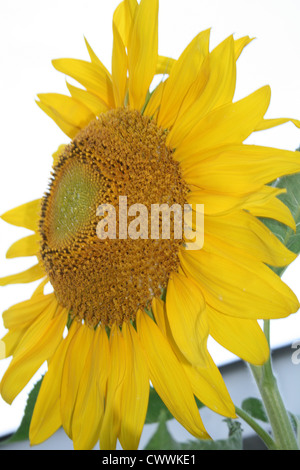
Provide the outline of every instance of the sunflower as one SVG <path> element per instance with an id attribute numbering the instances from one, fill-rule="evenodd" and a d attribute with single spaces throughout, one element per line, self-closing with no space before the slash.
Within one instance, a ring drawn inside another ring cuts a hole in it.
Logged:
<path id="1" fill-rule="evenodd" d="M 251 40 L 248 36 L 235 40 L 231 35 L 210 52 L 210 30 L 199 33 L 176 60 L 158 55 L 158 0 L 124 0 L 115 10 L 113 18 L 113 43 L 111 73 L 107 70 L 86 41 L 90 61 L 71 59 L 53 60 L 54 67 L 79 83 L 80 87 L 67 83 L 69 95 L 50 93 L 38 95 L 38 104 L 71 140 L 55 152 L 49 186 L 43 197 L 6 212 L 2 217 L 8 223 L 30 229 L 33 233 L 13 244 L 6 255 L 10 258 L 36 255 L 37 263 L 29 270 L 0 279 L 0 285 L 40 281 L 31 298 L 9 308 L 2 316 L 8 332 L 4 337 L 5 357 L 13 356 L 0 384 L 1 396 L 10 404 L 44 362 L 48 364 L 35 407 L 30 427 L 31 444 L 41 443 L 62 426 L 76 449 L 91 449 L 99 440 L 101 449 L 114 449 L 118 439 L 124 449 L 137 449 L 147 412 L 150 384 L 154 387 L 175 418 L 196 438 L 210 438 L 201 420 L 195 397 L 220 415 L 235 418 L 235 409 L 222 378 L 207 349 L 208 335 L 244 360 L 256 365 L 263 364 L 269 356 L 268 344 L 257 320 L 284 317 L 298 310 L 299 304 L 294 294 L 268 266 L 286 266 L 296 258 L 263 224 L 258 217 L 273 218 L 295 229 L 295 223 L 289 211 L 277 197 L 283 191 L 268 185 L 278 176 L 300 172 L 299 153 L 245 144 L 245 139 L 253 132 L 281 124 L 288 119 L 263 119 L 271 99 L 268 85 L 233 103 L 236 80 L 236 60 Z M 135 237 L 101 238 L 96 234 L 100 216 L 96 209 L 103 203 L 115 206 L 121 196 L 126 196 L 128 204 L 142 203 L 148 209 L 154 204 L 204 205 L 204 243 L 201 249 L 188 250 L 187 239 L 167 238 Z M 154 90 L 152 86 L 155 74 L 163 77 Z M 51 293 L 44 293 L 48 284 L 54 289 Z"/>

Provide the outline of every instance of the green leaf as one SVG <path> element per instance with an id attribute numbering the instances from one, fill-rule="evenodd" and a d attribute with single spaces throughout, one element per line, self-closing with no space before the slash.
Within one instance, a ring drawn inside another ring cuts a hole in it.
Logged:
<path id="1" fill-rule="evenodd" d="M 166 420 L 174 419 L 173 415 L 170 412 L 157 393 L 154 388 L 151 387 L 150 390 L 149 401 L 145 424 L 156 423 L 159 421 L 161 413 L 165 413 L 164 414 Z M 200 401 L 196 399 L 196 402 L 199 410 L 201 408 L 204 406 Z"/>
<path id="2" fill-rule="evenodd" d="M 159 417 L 159 422 L 158 427 L 155 433 L 150 440 L 145 448 L 147 450 L 177 450 L 181 447 L 178 447 L 180 444 L 175 441 L 172 437 L 168 430 L 166 422 L 170 418 L 168 413 L 163 409 L 161 409 Z"/>
<path id="3" fill-rule="evenodd" d="M 229 432 L 228 439 L 211 441 L 213 440 L 193 440 L 183 443 L 181 443 L 175 440 L 170 433 L 167 426 L 167 417 L 164 410 L 160 414 L 158 427 L 157 430 L 150 440 L 145 448 L 147 450 L 242 450 L 242 432 L 240 423 L 237 421 L 233 421 L 230 419 L 225 420 L 228 426 Z"/>
<path id="4" fill-rule="evenodd" d="M 29 429 L 32 416 L 34 408 L 43 378 L 41 378 L 34 386 L 29 394 L 24 413 L 21 423 L 19 427 L 15 433 L 5 441 L 1 442 L 1 444 L 5 444 L 27 440 L 29 439 Z"/>
<path id="5" fill-rule="evenodd" d="M 277 179 L 276 181 L 272 183 L 272 186 L 278 188 L 286 188 L 287 192 L 277 197 L 290 209 L 296 223 L 296 233 L 289 227 L 273 219 L 261 218 L 264 223 L 279 239 L 285 246 L 296 254 L 300 254 L 300 173 L 286 176 Z M 280 276 L 282 275 L 286 268 L 286 267 L 271 268 Z"/>
<path id="6" fill-rule="evenodd" d="M 267 415 L 265 411 L 264 406 L 261 400 L 256 398 L 248 398 L 243 401 L 241 406 L 243 410 L 249 414 L 252 417 L 266 423 L 269 421 Z"/>
<path id="7" fill-rule="evenodd" d="M 247 398 L 242 402 L 241 406 L 244 411 L 249 414 L 252 418 L 257 419 L 266 423 L 269 423 L 269 419 L 266 413 L 262 400 L 255 398 Z M 298 428 L 300 424 L 300 417 L 291 412 L 287 410 L 292 425 L 295 432 L 300 431 Z"/>

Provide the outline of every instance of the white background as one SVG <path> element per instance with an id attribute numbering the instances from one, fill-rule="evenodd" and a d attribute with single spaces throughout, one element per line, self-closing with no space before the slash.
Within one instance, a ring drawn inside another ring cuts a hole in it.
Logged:
<path id="1" fill-rule="evenodd" d="M 20 204 L 40 197 L 46 189 L 51 165 L 51 155 L 60 144 L 69 142 L 62 132 L 35 104 L 36 94 L 42 92 L 67 92 L 64 76 L 53 69 L 51 59 L 63 57 L 88 58 L 83 37 L 85 36 L 106 66 L 110 68 L 112 37 L 111 27 L 112 13 L 120 0 L 1 0 L 0 33 L 0 82 L 1 104 L 0 118 L 1 146 L 0 173 L 0 214 Z M 211 48 L 233 33 L 236 38 L 246 35 L 256 38 L 245 50 L 238 63 L 236 99 L 243 97 L 260 87 L 269 84 L 272 90 L 272 100 L 266 117 L 289 117 L 300 118 L 300 63 L 299 59 L 300 41 L 300 0 L 161 0 L 159 22 L 159 53 L 176 58 L 192 38 L 200 31 L 212 27 Z M 6 260 L 4 255 L 10 244 L 27 233 L 25 229 L 15 228 L 0 221 L 0 276 L 16 273 L 32 265 L 32 259 Z M 272 130 L 255 134 L 248 142 L 293 150 L 300 146 L 300 132 L 291 124 L 286 124 Z M 21 419 L 28 392 L 38 377 L 38 373 L 10 407 L 0 400 L 0 435 L 15 430 Z M 272 345 L 285 344 L 300 338 L 300 313 L 287 319 L 272 322 Z M 29 298 L 34 286 L 19 285 L 0 288 L 0 310 L 4 310 L 14 303 Z M 284 278 L 300 298 L 300 258 L 287 269 Z M 232 360 L 233 356 L 211 343 L 212 354 L 219 364 Z M 4 373 L 10 359 L 0 362 L 0 376 Z M 5 332 L 4 328 L 0 325 L 1 337 Z"/>

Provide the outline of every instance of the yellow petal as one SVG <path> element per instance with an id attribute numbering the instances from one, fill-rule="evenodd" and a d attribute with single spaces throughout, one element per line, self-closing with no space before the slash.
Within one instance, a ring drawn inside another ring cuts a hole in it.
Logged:
<path id="1" fill-rule="evenodd" d="M 202 189 L 195 189 L 189 192 L 187 196 L 187 203 L 191 205 L 193 209 L 201 213 L 205 212 L 205 215 L 225 215 L 237 209 L 243 208 L 250 210 L 251 205 L 255 206 L 262 205 L 279 195 L 287 191 L 284 189 L 273 188 L 269 186 L 263 186 L 259 191 L 255 191 L 244 195 L 230 194 L 219 191 L 215 191 Z M 204 205 L 204 212 L 202 207 L 199 206 Z M 199 207 L 197 208 L 197 203 Z"/>
<path id="2" fill-rule="evenodd" d="M 146 96 L 156 70 L 158 51 L 158 0 L 141 0 L 136 12 L 134 19 L 128 52 L 129 68 L 129 79 L 128 83 L 129 97 L 129 102 L 131 107 L 136 109 L 141 110 L 144 104 Z"/>
<path id="3" fill-rule="evenodd" d="M 123 0 L 117 7 L 114 13 L 113 17 L 113 21 L 116 26 L 117 27 L 122 40 L 126 48 L 128 48 L 132 26 L 137 8 L 138 4 L 136 0 Z"/>
<path id="4" fill-rule="evenodd" d="M 202 365 L 206 362 L 203 352 L 203 343 L 206 343 L 208 331 L 204 330 L 201 318 L 205 310 L 205 303 L 202 292 L 196 284 L 185 276 L 176 273 L 172 273 L 168 281 L 166 300 L 166 309 L 171 331 L 175 341 L 178 347 L 187 360 L 194 365 Z"/>
<path id="5" fill-rule="evenodd" d="M 264 119 L 259 122 L 254 130 L 257 131 L 269 129 L 285 123 L 290 122 L 294 124 L 297 128 L 300 128 L 300 120 L 293 119 L 287 118 L 278 118 L 274 119 Z"/>
<path id="6" fill-rule="evenodd" d="M 102 62 L 100 60 L 91 47 L 86 38 L 84 38 L 87 49 L 92 63 L 93 63 L 99 67 L 103 72 L 105 74 L 109 77 L 110 77 L 110 73 L 109 72 Z"/>
<path id="7" fill-rule="evenodd" d="M 62 131 L 65 134 L 71 139 L 73 139 L 76 135 L 79 132 L 80 128 L 73 125 L 63 119 L 58 113 L 54 111 L 54 109 L 40 101 L 36 101 L 37 105 L 53 120 Z"/>
<path id="8" fill-rule="evenodd" d="M 2 340 L 0 340 L 0 358 L 1 360 L 6 358 L 7 357 L 6 354 L 6 346 L 4 341 Z"/>
<path id="9" fill-rule="evenodd" d="M 243 99 L 234 103 L 229 103 L 215 109 L 198 121 L 182 142 L 181 142 L 173 157 L 180 161 L 190 156 L 200 153 L 209 148 L 227 144 L 242 143 L 253 131 L 256 125 L 261 119 L 267 110 L 270 99 L 270 90 L 269 86 L 265 86 Z M 172 146 L 171 136 L 169 142 Z"/>
<path id="10" fill-rule="evenodd" d="M 39 315 L 49 308 L 51 304 L 55 299 L 55 295 L 53 294 L 43 295 L 44 294 L 37 295 L 28 300 L 18 303 L 10 307 L 10 308 L 3 312 L 3 321 L 5 328 L 10 329 L 19 328 L 23 328 L 27 326 L 33 322 Z"/>
<path id="11" fill-rule="evenodd" d="M 248 194 L 243 200 L 242 204 L 242 208 L 249 210 L 252 205 L 256 206 L 259 205 L 263 205 L 274 199 L 276 200 L 278 196 L 287 192 L 286 188 L 278 188 L 267 185 L 263 185 L 260 189 Z"/>
<path id="12" fill-rule="evenodd" d="M 228 316 L 221 313 L 209 306 L 207 308 L 210 332 L 213 338 L 221 345 L 247 362 L 256 365 L 261 365 L 265 363 L 269 356 L 269 347 L 265 336 L 256 320 L 241 319 Z"/>
<path id="13" fill-rule="evenodd" d="M 114 36 L 113 43 L 112 70 L 114 95 L 115 97 L 116 106 L 123 106 L 127 90 L 127 78 L 128 62 L 127 53 L 129 48 L 130 38 L 132 31 L 132 27 L 134 20 L 135 14 L 137 10 L 138 4 L 136 0 L 125 0 L 119 4 L 114 13 L 113 18 L 113 32 Z"/>
<path id="14" fill-rule="evenodd" d="M 116 325 L 112 326 L 110 334 L 110 352 L 112 360 L 108 379 L 106 400 L 104 417 L 102 422 L 100 434 L 100 450 L 115 450 L 117 439 L 119 435 L 121 426 L 121 405 L 123 398 L 123 385 L 126 372 L 126 367 L 131 367 L 131 364 L 127 364 L 127 359 L 125 353 L 125 348 L 123 334 Z"/>
<path id="15" fill-rule="evenodd" d="M 209 57 L 204 61 L 203 66 L 200 72 L 197 85 L 199 89 L 194 85 L 191 89 L 191 95 L 189 100 L 186 99 L 188 106 L 182 107 L 177 121 L 174 127 L 171 131 L 169 138 L 175 148 L 203 115 L 211 110 L 232 101 L 234 95 L 236 82 L 236 62 L 244 47 L 252 40 L 247 36 L 234 41 L 232 35 L 213 50 Z"/>
<path id="16" fill-rule="evenodd" d="M 170 327 L 165 311 L 165 303 L 160 299 L 154 299 L 152 305 L 154 315 L 160 329 L 170 344 L 177 357 L 180 362 L 192 388 L 194 394 L 201 402 L 214 411 L 224 416 L 235 418 L 235 408 L 230 397 L 222 377 L 219 371 L 208 352 L 206 345 L 206 340 L 203 344 L 202 351 L 205 356 L 204 362 L 204 366 L 195 366 L 188 362 L 179 349 L 175 342 L 171 332 Z M 201 324 L 204 331 L 208 331 L 208 322 L 206 312 L 201 318 Z"/>
<path id="17" fill-rule="evenodd" d="M 261 190 L 262 186 L 272 181 L 281 176 L 296 173 L 300 171 L 300 157 L 299 152 L 295 152 L 266 147 L 262 147 L 253 145 L 226 145 L 203 153 L 200 157 L 188 159 L 182 163 L 182 168 L 183 176 L 186 182 L 191 185 L 208 190 L 227 193 L 231 195 L 240 194 L 248 194 L 257 190 Z"/>
<path id="18" fill-rule="evenodd" d="M 154 297 L 152 301 L 152 309 L 154 316 L 156 322 L 160 330 L 163 334 L 165 336 L 167 336 L 168 325 L 167 320 L 165 308 L 165 302 L 160 298 Z"/>
<path id="19" fill-rule="evenodd" d="M 260 221 L 255 217 L 244 211 L 236 211 L 221 217 L 211 217 L 207 216 L 205 219 L 205 227 L 206 239 L 205 243 L 209 241 L 208 237 L 210 237 L 213 243 L 219 239 L 242 250 L 246 253 L 250 254 L 258 260 L 272 266 L 285 266 L 291 263 L 297 256 L 285 247 L 273 233 Z M 204 247 L 207 248 L 207 243 Z"/>
<path id="20" fill-rule="evenodd" d="M 21 347 L 18 348 L 1 382 L 1 395 L 10 404 L 25 386 L 42 364 L 50 358 L 53 354 L 61 341 L 63 332 L 67 321 L 67 314 L 65 310 L 61 309 L 60 313 L 53 318 L 47 321 L 41 321 L 35 322 L 29 330 L 27 335 L 23 337 Z"/>
<path id="21" fill-rule="evenodd" d="M 82 323 L 76 332 L 68 348 L 64 363 L 62 374 L 61 389 L 61 415 L 63 428 L 68 436 L 72 439 L 72 420 L 80 383 L 86 364 L 87 355 L 93 339 L 94 331 Z"/>
<path id="22" fill-rule="evenodd" d="M 173 148 L 177 148 L 184 139 L 203 117 L 215 108 L 222 106 L 232 101 L 234 94 L 236 82 L 236 67 L 234 42 L 232 35 L 216 47 L 204 62 L 200 75 L 200 90 L 198 96 L 192 96 L 189 107 L 185 108 L 180 117 L 176 122 L 168 137 L 168 141 Z"/>
<path id="23" fill-rule="evenodd" d="M 26 327 L 22 329 L 12 330 L 10 330 L 2 339 L 3 344 L 4 342 L 5 348 L 5 356 L 6 358 L 12 355 L 13 355 L 25 334 L 26 334 L 27 329 Z"/>
<path id="24" fill-rule="evenodd" d="M 216 80 L 217 90 L 213 99 L 213 107 L 216 108 L 232 101 L 234 96 L 236 84 L 236 44 L 232 36 L 230 36 L 214 49 L 211 55 L 211 64 L 210 66 L 213 71 L 210 77 L 210 81 L 208 84 L 208 89 L 211 85 L 211 81 Z M 217 77 L 215 76 L 218 72 L 225 75 L 222 77 Z M 212 103 L 209 105 L 212 110 Z M 221 65 L 216 65 L 219 61 Z M 212 89 L 209 92 L 210 95 L 212 93 Z M 205 97 L 201 96 L 201 101 Z"/>
<path id="25" fill-rule="evenodd" d="M 263 203 L 251 201 L 245 203 L 244 208 L 248 210 L 252 214 L 257 217 L 261 217 L 272 218 L 286 225 L 296 231 L 296 226 L 295 221 L 289 209 L 283 202 L 276 198 L 271 199 Z"/>
<path id="26" fill-rule="evenodd" d="M 159 55 L 158 57 L 156 70 L 156 74 L 162 74 L 167 75 L 171 73 L 172 68 L 176 62 L 175 59 L 169 58 L 170 57 L 161 56 Z"/>
<path id="27" fill-rule="evenodd" d="M 144 425 L 148 406 L 149 390 L 149 373 L 145 357 L 140 344 L 139 339 L 135 330 L 130 324 L 124 324 L 122 329 L 124 337 L 124 347 L 128 365 L 126 368 L 126 372 L 123 385 L 123 397 L 121 403 L 121 425 L 119 439 L 124 450 L 137 450 L 140 438 Z"/>
<path id="28" fill-rule="evenodd" d="M 33 282 L 45 276 L 45 272 L 39 263 L 36 265 L 20 273 L 0 278 L 0 286 L 5 286 L 11 284 L 28 283 Z"/>
<path id="29" fill-rule="evenodd" d="M 61 311 L 61 307 L 59 306 L 55 296 L 50 294 L 48 301 L 48 304 L 40 305 L 40 312 L 32 320 L 31 324 L 27 325 L 27 329 L 14 352 L 14 359 L 16 359 L 23 354 L 33 346 L 36 343 L 43 332 L 47 330 L 53 318 L 56 317 L 56 313 Z M 22 330 L 22 324 L 20 324 Z"/>
<path id="30" fill-rule="evenodd" d="M 108 106 L 96 95 L 84 89 L 76 87 L 72 85 L 67 82 L 67 87 L 72 97 L 83 104 L 87 108 L 90 110 L 94 117 L 98 116 L 102 113 L 106 112 L 108 110 Z"/>
<path id="31" fill-rule="evenodd" d="M 49 281 L 48 277 L 44 277 L 44 279 L 42 280 L 34 291 L 31 297 L 32 300 L 35 296 L 43 295 L 44 293 L 44 289 L 47 283 L 49 283 Z"/>
<path id="32" fill-rule="evenodd" d="M 19 240 L 12 245 L 11 245 L 6 254 L 6 258 L 9 258 L 24 257 L 37 255 L 39 251 L 39 242 L 40 238 L 38 234 L 34 234 L 27 237 L 25 237 Z"/>
<path id="33" fill-rule="evenodd" d="M 99 439 L 101 424 L 104 412 L 105 395 L 108 372 L 109 356 L 108 338 L 104 328 L 100 327 L 94 332 L 93 342 L 89 351 L 78 390 L 77 398 L 72 421 L 72 431 L 74 450 L 92 450 Z"/>
<path id="34" fill-rule="evenodd" d="M 95 116 L 86 106 L 78 101 L 72 97 L 56 93 L 45 93 L 36 95 L 39 99 L 41 104 L 45 105 L 51 112 L 60 119 L 68 123 L 72 126 L 77 129 L 81 129 L 87 125 Z"/>
<path id="35" fill-rule="evenodd" d="M 204 60 L 208 54 L 210 30 L 207 30 L 197 35 L 183 52 L 172 68 L 169 78 L 166 80 L 162 97 L 159 114 L 157 119 L 158 125 L 167 128 L 171 127 L 175 120 L 178 114 L 184 99 L 187 100 L 186 96 L 190 89 L 195 87 L 195 82 L 199 74 L 199 71 Z"/>
<path id="36" fill-rule="evenodd" d="M 139 311 L 137 315 L 137 330 L 146 355 L 150 373 L 150 379 L 155 389 L 174 417 L 194 436 L 200 438 L 210 438 L 205 430 L 198 410 L 196 404 L 191 387 L 180 363 L 168 342 L 152 319 L 148 315 L 143 312 Z"/>
<path id="37" fill-rule="evenodd" d="M 220 372 L 207 351 L 206 352 L 206 363 L 205 367 L 195 366 L 189 363 L 183 363 L 183 367 L 190 383 L 194 394 L 203 404 L 218 414 L 231 418 L 236 418 L 235 407 L 230 396 Z"/>
<path id="38" fill-rule="evenodd" d="M 241 251 L 219 241 L 214 245 L 214 251 L 208 252 L 204 249 L 197 251 L 188 251 L 182 250 L 179 255 L 183 269 L 199 283 L 207 303 L 222 313 L 236 317 L 254 319 L 263 319 L 282 318 L 297 311 L 299 307 L 299 302 L 295 295 L 287 285 L 269 268 L 246 254 L 241 260 Z"/>
<path id="39" fill-rule="evenodd" d="M 250 36 L 246 36 L 235 40 L 235 59 L 237 60 L 241 54 L 244 48 L 251 42 L 252 42 L 253 38 L 248 37 Z"/>
<path id="40" fill-rule="evenodd" d="M 89 91 L 96 95 L 110 108 L 114 108 L 114 101 L 111 78 L 103 70 L 103 69 L 96 64 L 76 59 L 56 59 L 52 61 L 54 67 L 59 71 L 71 77 L 77 81 Z"/>
<path id="41" fill-rule="evenodd" d="M 112 64 L 112 79 L 114 95 L 116 107 L 124 106 L 126 92 L 127 86 L 127 77 L 128 61 L 124 43 L 123 42 L 121 36 L 115 23 L 113 21 L 113 41 Z"/>
<path id="42" fill-rule="evenodd" d="M 152 93 L 143 113 L 146 116 L 153 117 L 156 119 L 160 108 L 162 96 L 165 84 L 164 82 L 160 82 L 153 92 Z"/>
<path id="43" fill-rule="evenodd" d="M 65 339 L 61 342 L 48 366 L 48 370 L 43 379 L 41 387 L 38 395 L 30 425 L 29 436 L 31 445 L 36 445 L 42 443 L 52 435 L 62 424 L 60 412 L 60 393 L 62 376 L 62 372 L 66 355 L 69 345 L 78 329 L 80 324 L 74 320 Z"/>
<path id="44" fill-rule="evenodd" d="M 38 224 L 40 216 L 40 209 L 41 201 L 42 200 L 38 199 L 33 201 L 19 206 L 4 213 L 1 217 L 3 220 L 13 225 L 23 227 L 30 230 L 36 231 L 38 228 Z"/>

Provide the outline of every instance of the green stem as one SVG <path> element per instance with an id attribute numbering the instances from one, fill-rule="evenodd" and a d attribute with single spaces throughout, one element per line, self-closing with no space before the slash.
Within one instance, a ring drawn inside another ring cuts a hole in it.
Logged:
<path id="1" fill-rule="evenodd" d="M 250 365 L 251 370 L 261 395 L 272 429 L 276 448 L 282 450 L 299 450 L 296 438 L 289 416 L 282 399 L 272 368 L 271 356 L 268 361 L 262 366 L 256 366 Z M 268 320 L 264 322 L 264 331 L 269 343 L 270 327 L 270 322 Z"/>
<path id="2" fill-rule="evenodd" d="M 270 450 L 274 450 L 277 449 L 276 445 L 273 439 L 272 438 L 250 415 L 243 410 L 238 407 L 235 407 L 237 415 L 245 421 L 256 433 L 263 441 Z"/>

